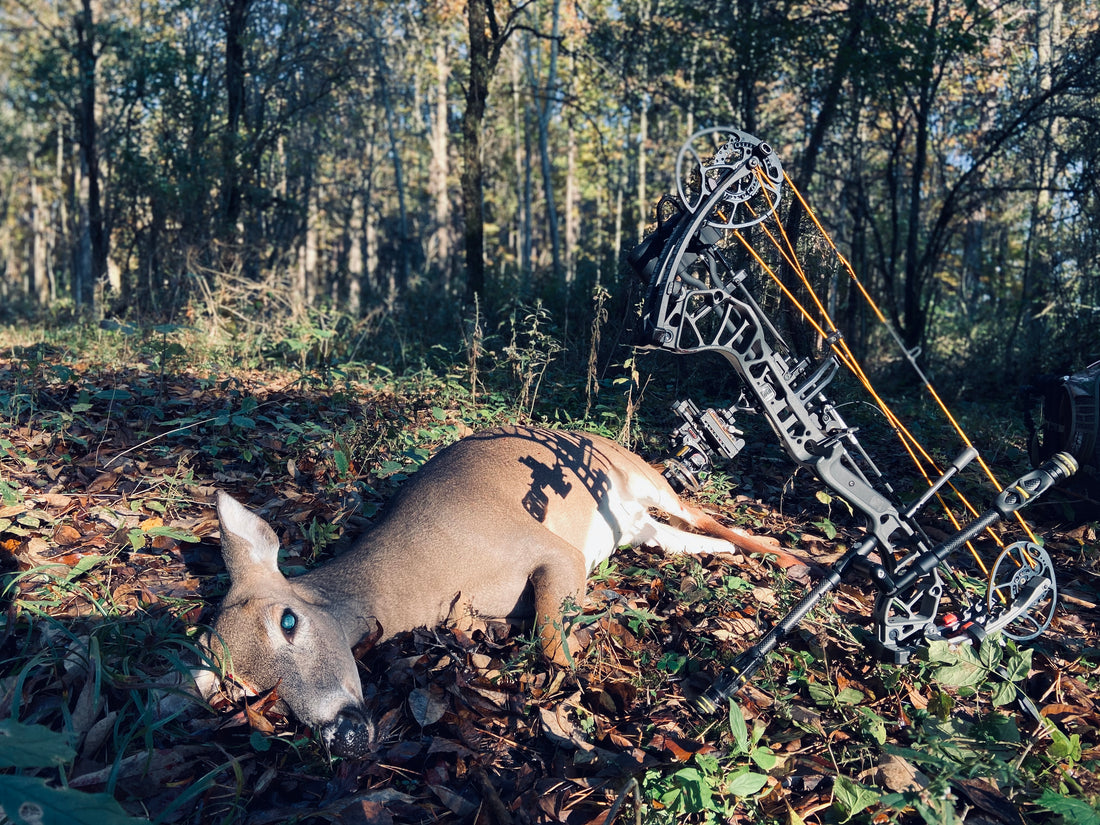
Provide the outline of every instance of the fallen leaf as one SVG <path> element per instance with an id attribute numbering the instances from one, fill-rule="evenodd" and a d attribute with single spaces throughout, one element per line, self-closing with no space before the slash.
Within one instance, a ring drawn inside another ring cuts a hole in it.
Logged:
<path id="1" fill-rule="evenodd" d="M 121 471 L 111 471 L 100 475 L 89 484 L 86 489 L 87 493 L 92 494 L 104 492 L 109 490 L 117 484 L 122 475 Z"/>
<path id="2" fill-rule="evenodd" d="M 110 779 L 114 780 L 144 776 L 155 776 L 162 783 L 191 771 L 193 767 L 193 757 L 197 754 L 206 752 L 201 746 L 177 746 L 171 749 L 149 750 L 136 753 L 123 759 L 118 763 L 71 778 L 68 784 L 75 788 L 93 788 L 104 784 Z"/>
<path id="3" fill-rule="evenodd" d="M 1008 825 L 1025 825 L 1025 820 L 1014 804 L 997 788 L 991 783 L 982 779 L 973 778 L 957 780 L 952 783 L 970 802 L 985 813 Z"/>
<path id="4" fill-rule="evenodd" d="M 884 754 L 880 759 L 878 768 L 875 777 L 876 784 L 888 790 L 898 793 L 913 791 L 918 791 L 928 786 L 930 780 L 911 763 L 902 757 L 891 754 Z"/>
<path id="5" fill-rule="evenodd" d="M 440 720 L 448 709 L 445 695 L 442 688 L 434 684 L 426 688 L 417 688 L 410 692 L 408 699 L 409 708 L 414 718 L 421 727 L 426 727 Z"/>
<path id="6" fill-rule="evenodd" d="M 45 567 L 52 567 L 66 569 L 66 565 L 58 564 L 56 560 L 46 558 L 43 554 L 51 549 L 50 542 L 38 536 L 33 536 L 23 542 L 15 549 L 14 554 L 23 570 Z"/>
<path id="7" fill-rule="evenodd" d="M 254 702 L 245 701 L 244 705 L 246 717 L 251 728 L 265 734 L 270 734 L 274 732 L 274 724 L 267 718 L 266 714 L 279 700 L 277 688 L 273 688 Z"/>
<path id="8" fill-rule="evenodd" d="M 714 747 L 704 742 L 700 742 L 681 737 L 660 733 L 656 733 L 650 743 L 650 747 L 664 751 L 672 756 L 676 760 L 682 762 L 690 761 L 696 754 L 714 752 Z"/>
<path id="9" fill-rule="evenodd" d="M 82 538 L 82 534 L 75 528 L 70 525 L 61 525 L 55 531 L 53 535 L 53 541 L 60 546 L 70 546 L 79 543 Z"/>
<path id="10" fill-rule="evenodd" d="M 72 504 L 73 498 L 68 495 L 53 493 L 45 493 L 40 495 L 36 496 L 36 500 L 42 504 L 54 508 L 64 510 L 69 508 Z"/>
<path id="11" fill-rule="evenodd" d="M 752 600 L 759 605 L 768 606 L 775 606 L 777 603 L 777 598 L 775 592 L 772 588 L 762 587 L 755 587 L 752 591 Z"/>

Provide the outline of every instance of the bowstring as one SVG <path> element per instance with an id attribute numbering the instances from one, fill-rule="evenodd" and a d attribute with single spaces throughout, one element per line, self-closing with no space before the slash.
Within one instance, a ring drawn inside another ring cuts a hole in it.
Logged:
<path id="1" fill-rule="evenodd" d="M 829 335 L 785 284 L 774 270 L 748 241 L 739 230 L 734 230 L 734 234 L 757 263 L 804 318 L 830 347 L 838 359 L 857 379 L 887 419 L 919 473 L 931 487 L 934 481 L 924 462 L 937 471 L 939 466 L 921 443 L 911 432 L 875 388 L 843 338 L 835 335 L 839 331 L 822 305 L 820 299 L 812 289 L 801 265 L 795 261 L 792 266 L 814 301 L 829 330 Z M 961 524 L 941 495 L 936 494 L 941 506 L 956 530 L 961 529 Z M 968 543 L 968 548 L 984 575 L 988 577 L 989 572 L 983 560 L 972 545 Z M 767 227 L 761 227 L 786 260 L 791 260 Z M 971 512 L 976 515 L 976 511 L 954 485 L 950 485 Z M 1004 546 L 998 537 L 993 534 L 1000 547 Z"/>
<path id="2" fill-rule="evenodd" d="M 842 254 L 792 179 L 784 171 L 784 178 L 818 231 L 834 253 L 865 302 L 874 313 L 877 319 L 887 330 L 921 380 L 923 385 L 966 446 L 972 448 L 973 444 L 960 424 L 939 395 L 930 381 L 901 340 L 895 328 L 890 323 L 864 286 L 848 259 Z M 988 479 L 999 490 L 1004 489 L 992 469 L 979 452 L 977 461 Z M 1015 511 L 1016 519 L 1031 541 L 1037 543 L 1037 538 L 1020 511 Z M 956 491 L 963 502 L 973 515 L 978 515 L 977 511 L 962 494 Z M 808 282 L 804 277 L 802 282 L 812 291 Z M 999 546 L 1004 547 L 1003 543 L 998 539 Z M 990 531 L 995 539 L 998 537 Z"/>
<path id="3" fill-rule="evenodd" d="M 819 323 L 742 233 L 739 229 L 733 231 L 734 236 L 802 316 L 830 347 L 836 357 L 857 379 L 889 422 L 920 474 L 930 486 L 934 483 L 928 467 L 937 475 L 943 474 L 938 464 L 877 391 L 837 327 L 809 279 L 765 186 L 761 186 L 762 191 L 778 228 L 782 241 L 763 223 L 757 224 L 782 258 L 797 276 L 823 322 Z M 962 426 L 948 408 L 884 314 L 862 283 L 851 264 L 838 248 L 791 178 L 784 171 L 784 178 L 819 232 L 839 261 L 876 318 L 888 331 L 936 404 L 966 446 L 973 448 L 972 442 Z M 966 510 L 976 517 L 979 511 L 953 482 L 949 486 Z M 961 528 L 961 523 L 940 493 L 936 497 L 947 517 L 957 530 Z M 987 580 L 991 574 L 984 561 L 972 543 L 968 541 L 967 548 Z M 978 461 L 985 474 L 998 490 L 1002 488 L 994 473 L 979 453 Z M 1035 535 L 1018 510 L 1014 515 L 1032 542 L 1036 541 Z M 987 533 L 1002 550 L 1005 546 L 1004 540 L 990 528 Z M 1028 563 L 1034 564 L 1024 549 L 1024 555 Z M 762 179 L 762 173 L 758 169 L 754 172 Z M 754 213 L 751 205 L 745 204 Z"/>

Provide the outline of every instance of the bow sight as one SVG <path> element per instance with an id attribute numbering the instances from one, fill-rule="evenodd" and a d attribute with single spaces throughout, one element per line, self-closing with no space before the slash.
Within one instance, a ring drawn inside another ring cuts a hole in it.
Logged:
<path id="1" fill-rule="evenodd" d="M 665 473 L 677 489 L 693 488 L 716 456 L 732 458 L 745 446 L 735 419 L 740 413 L 762 414 L 793 461 L 813 471 L 822 483 L 863 515 L 868 531 L 772 629 L 733 663 L 695 703 L 710 712 L 747 682 L 787 634 L 849 573 L 861 575 L 875 587 L 873 648 L 885 662 L 904 663 L 915 649 L 931 640 L 972 641 L 998 630 L 1015 641 L 1036 638 L 1051 624 L 1058 594 L 1051 558 L 1033 537 L 1001 548 L 992 564 L 985 564 L 970 544 L 993 524 L 1009 516 L 1077 469 L 1072 455 L 1062 452 L 1003 489 L 986 513 L 979 515 L 945 541 L 933 542 L 915 518 L 925 505 L 979 455 L 962 433 L 965 448 L 949 466 L 941 470 L 872 390 L 873 396 L 928 479 L 928 490 L 904 506 L 824 392 L 842 364 L 866 383 L 866 378 L 818 299 L 810 293 L 822 321 L 817 321 L 783 284 L 743 232 L 772 218 L 779 231 L 760 228 L 792 268 L 802 270 L 776 216 L 786 179 L 777 155 L 768 144 L 733 128 L 715 128 L 698 132 L 682 147 L 677 160 L 677 197 L 665 195 L 657 205 L 658 227 L 628 256 L 632 267 L 648 284 L 642 315 L 641 347 L 681 354 L 716 352 L 730 363 L 743 385 L 740 400 L 729 408 L 701 410 L 688 399 L 673 406 L 683 422 L 673 435 L 676 452 Z M 797 360 L 748 287 L 748 272 L 731 264 L 737 242 L 807 318 L 824 342 L 825 357 Z M 969 545 L 986 582 L 981 597 L 953 585 L 957 574 L 944 563 L 957 551 Z M 912 353 L 902 352 L 922 378 Z"/>

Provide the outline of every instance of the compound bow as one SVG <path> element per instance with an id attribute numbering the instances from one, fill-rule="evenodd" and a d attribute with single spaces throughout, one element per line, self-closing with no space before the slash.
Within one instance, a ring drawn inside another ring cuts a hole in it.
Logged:
<path id="1" fill-rule="evenodd" d="M 677 194 L 660 199 L 657 228 L 628 256 L 632 266 L 648 285 L 643 311 L 640 347 L 682 354 L 717 352 L 730 363 L 742 383 L 741 399 L 729 408 L 700 410 L 691 400 L 678 401 L 672 409 L 684 420 L 673 436 L 677 456 L 666 464 L 666 475 L 676 488 L 693 488 L 716 456 L 732 458 L 745 446 L 735 415 L 748 412 L 763 415 L 791 459 L 814 472 L 827 488 L 864 515 L 867 535 L 844 554 L 786 616 L 721 674 L 695 703 L 701 710 L 712 711 L 749 681 L 767 657 L 823 597 L 851 573 L 863 575 L 877 591 L 873 612 L 875 652 L 886 661 L 903 664 L 919 646 L 935 638 L 955 642 L 978 640 L 995 631 L 1020 642 L 1038 637 L 1050 624 L 1057 604 L 1057 588 L 1051 558 L 1032 535 L 1007 547 L 991 532 L 1001 549 L 994 563 L 986 566 L 970 546 L 986 577 L 984 598 L 955 592 L 945 613 L 947 559 L 995 523 L 1011 515 L 1078 468 L 1072 455 L 1062 452 L 1001 490 L 984 514 L 967 504 L 974 518 L 944 542 L 932 542 L 915 516 L 979 454 L 956 425 L 966 447 L 950 465 L 941 470 L 880 398 L 811 289 L 820 322 L 793 296 L 742 231 L 776 217 L 785 181 L 801 200 L 770 145 L 739 130 L 723 127 L 700 131 L 683 144 L 677 160 Z M 843 364 L 868 388 L 927 479 L 929 487 L 913 502 L 903 505 L 824 391 Z M 816 362 L 796 359 L 749 289 L 747 272 L 730 264 L 730 246 L 737 241 L 813 325 L 828 353 Z M 778 234 L 762 229 L 793 269 L 803 271 L 777 218 Z M 901 351 L 953 423 L 910 351 Z M 866 299 L 871 300 L 832 241 L 828 241 Z"/>

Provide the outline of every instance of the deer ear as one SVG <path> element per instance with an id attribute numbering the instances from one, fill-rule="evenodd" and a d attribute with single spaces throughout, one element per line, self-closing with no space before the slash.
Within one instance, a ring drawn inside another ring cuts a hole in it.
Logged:
<path id="1" fill-rule="evenodd" d="M 233 584 L 251 576 L 258 575 L 266 577 L 281 576 L 278 567 L 279 540 L 271 527 L 263 520 L 226 493 L 219 491 L 217 498 L 217 508 L 221 530 L 222 555 Z"/>

